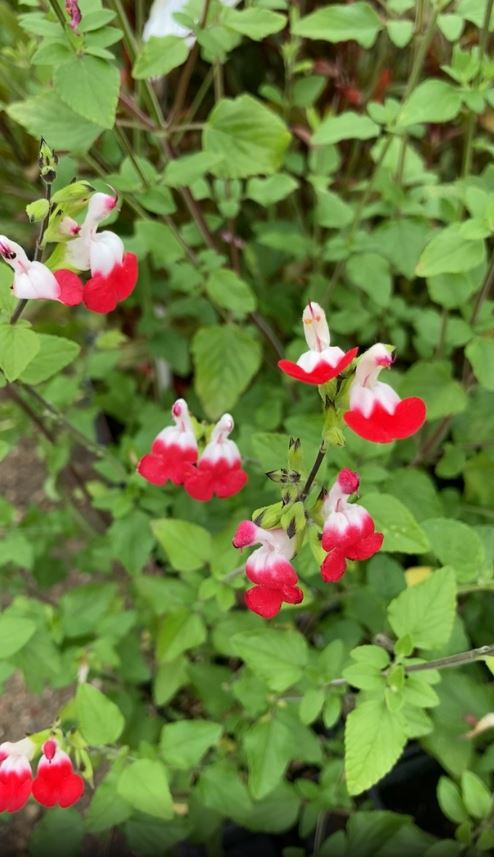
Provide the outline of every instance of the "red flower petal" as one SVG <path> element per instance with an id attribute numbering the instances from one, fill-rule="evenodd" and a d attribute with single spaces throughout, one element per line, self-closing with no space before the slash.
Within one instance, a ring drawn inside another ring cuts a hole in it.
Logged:
<path id="1" fill-rule="evenodd" d="M 165 484 L 169 477 L 166 463 L 161 457 L 151 454 L 147 454 L 141 458 L 136 468 L 138 473 L 145 479 L 152 484 L 159 486 Z"/>
<path id="2" fill-rule="evenodd" d="M 201 462 L 196 466 L 192 466 L 187 469 L 184 481 L 185 491 L 194 499 L 203 502 L 210 501 L 214 495 L 220 498 L 226 498 L 238 493 L 243 488 L 247 481 L 247 475 L 238 462 L 233 467 L 221 460 L 212 466 L 207 462 Z"/>
<path id="3" fill-rule="evenodd" d="M 420 429 L 426 418 L 426 406 L 422 399 L 414 396 L 400 401 L 394 413 L 390 415 L 379 403 L 375 404 L 371 414 L 367 419 L 360 411 L 354 410 L 347 411 L 344 415 L 345 422 L 356 434 L 370 441 L 380 443 L 388 443 L 396 439 L 402 439 L 412 435 Z"/>
<path id="4" fill-rule="evenodd" d="M 60 288 L 59 298 L 62 303 L 68 306 L 73 306 L 78 305 L 82 302 L 84 287 L 80 278 L 72 271 L 65 269 L 61 269 L 53 273 Z"/>
<path id="5" fill-rule="evenodd" d="M 273 555 L 272 560 L 267 553 L 263 564 L 255 562 L 255 558 L 256 551 L 247 561 L 246 566 L 246 574 L 249 580 L 256 584 L 264 587 L 284 590 L 286 587 L 291 588 L 296 584 L 298 580 L 296 572 L 290 562 L 280 555 Z"/>
<path id="6" fill-rule="evenodd" d="M 280 590 L 260 586 L 256 586 L 245 592 L 245 601 L 249 610 L 256 613 L 264 618 L 272 618 L 278 613 L 281 608 L 282 602 L 282 595 Z"/>
<path id="7" fill-rule="evenodd" d="M 115 309 L 117 305 L 117 294 L 113 282 L 107 277 L 97 274 L 89 279 L 84 288 L 83 299 L 84 304 L 88 310 L 98 313 L 103 314 L 109 313 Z"/>
<path id="8" fill-rule="evenodd" d="M 368 559 L 380 550 L 385 536 L 381 533 L 375 532 L 369 536 L 360 540 L 355 544 L 345 550 L 345 553 L 348 559 L 357 560 L 363 560 Z"/>
<path id="9" fill-rule="evenodd" d="M 125 300 L 133 291 L 137 282 L 138 276 L 138 260 L 135 254 L 128 252 L 124 254 L 121 266 L 116 266 L 109 275 L 112 280 L 118 302 Z"/>
<path id="10" fill-rule="evenodd" d="M 304 597 L 302 591 L 299 587 L 293 586 L 284 586 L 282 589 L 283 601 L 287 603 L 294 604 L 298 604 L 302 602 Z"/>
<path id="11" fill-rule="evenodd" d="M 245 485 L 248 478 L 246 472 L 239 466 L 232 469 L 224 475 L 221 481 L 216 483 L 215 490 L 216 495 L 220 498 L 226 498 L 234 495 L 240 492 Z"/>
<path id="12" fill-rule="evenodd" d="M 80 775 L 72 774 L 63 781 L 60 787 L 58 795 L 58 803 L 63 809 L 73 805 L 80 799 L 84 792 L 84 781 Z"/>
<path id="13" fill-rule="evenodd" d="M 346 562 L 344 552 L 338 549 L 334 549 L 325 558 L 321 566 L 321 574 L 324 581 L 329 582 L 336 582 L 343 576 L 346 570 Z"/>
<path id="14" fill-rule="evenodd" d="M 32 775 L 30 771 L 20 772 L 11 770 L 7 772 L 0 770 L 0 812 L 6 811 L 11 813 L 21 810 L 26 803 L 31 793 L 32 787 Z"/>
<path id="15" fill-rule="evenodd" d="M 374 523 L 371 515 L 366 515 L 362 520 L 362 526 L 360 527 L 350 523 L 344 533 L 337 530 L 327 527 L 323 531 L 321 544 L 324 550 L 328 552 L 334 548 L 342 548 L 346 554 L 346 548 L 371 534 L 374 530 Z"/>
<path id="16" fill-rule="evenodd" d="M 191 465 L 186 472 L 183 485 L 186 491 L 193 499 L 203 502 L 207 502 L 212 499 L 214 491 L 214 478 L 212 470 L 206 469 L 201 469 L 195 465 Z"/>
<path id="17" fill-rule="evenodd" d="M 322 362 L 311 372 L 307 372 L 300 367 L 297 363 L 283 359 L 278 362 L 278 366 L 286 375 L 307 384 L 316 385 L 321 385 L 331 380 L 341 373 L 352 361 L 358 352 L 358 348 L 353 348 L 344 355 L 334 367 Z"/>

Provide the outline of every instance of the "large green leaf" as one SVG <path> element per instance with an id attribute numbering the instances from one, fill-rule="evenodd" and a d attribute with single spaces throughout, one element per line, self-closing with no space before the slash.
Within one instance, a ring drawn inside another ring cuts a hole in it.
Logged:
<path id="1" fill-rule="evenodd" d="M 348 111 L 335 116 L 330 116 L 324 119 L 317 129 L 312 138 L 312 143 L 315 145 L 332 144 L 347 139 L 360 139 L 364 140 L 376 137 L 380 132 L 380 127 L 367 116 Z"/>
<path id="2" fill-rule="evenodd" d="M 89 744 L 96 746 L 115 742 L 122 733 L 125 723 L 123 716 L 117 705 L 94 686 L 87 684 L 81 684 L 78 688 L 75 703 L 75 708 L 81 734 Z"/>
<path id="3" fill-rule="evenodd" d="M 370 699 L 359 703 L 347 718 L 345 730 L 345 768 L 347 789 L 351 795 L 357 795 L 369 788 L 389 772 L 399 758 L 407 740 L 403 715 L 399 711 L 391 713 L 382 699 Z"/>
<path id="4" fill-rule="evenodd" d="M 425 553 L 429 548 L 429 543 L 426 535 L 410 511 L 394 496 L 382 493 L 374 493 L 363 496 L 362 505 L 367 509 L 374 519 L 376 530 L 384 533 L 384 539 L 383 550 L 392 552 L 397 551 L 405 553 Z"/>
<path id="5" fill-rule="evenodd" d="M 180 36 L 168 35 L 161 38 L 151 37 L 143 46 L 137 56 L 132 72 L 133 77 L 138 80 L 167 75 L 173 69 L 181 65 L 186 59 L 189 51 L 186 40 Z"/>
<path id="6" fill-rule="evenodd" d="M 113 128 L 114 124 L 120 85 L 120 74 L 117 67 L 100 58 L 89 55 L 77 55 L 69 62 L 56 67 L 54 74 L 54 81 L 55 91 L 62 101 L 76 113 L 84 118 L 105 128 Z"/>
<path id="7" fill-rule="evenodd" d="M 193 571 L 204 566 L 210 559 L 212 546 L 210 533 L 202 527 L 187 521 L 168 518 L 153 521 L 151 527 L 155 536 L 166 552 L 173 568 L 179 571 Z"/>
<path id="8" fill-rule="evenodd" d="M 373 7 L 369 3 L 360 1 L 349 4 L 331 4 L 319 9 L 298 21 L 292 29 L 294 35 L 317 40 L 324 40 L 334 43 L 342 41 L 355 40 L 366 49 L 372 47 L 383 24 Z"/>
<path id="9" fill-rule="evenodd" d="M 442 564 L 451 566 L 455 569 L 458 580 L 463 581 L 474 580 L 482 576 L 486 566 L 486 557 L 484 544 L 476 531 L 472 528 L 460 521 L 440 517 L 424 521 L 422 525 L 429 538 L 432 551 Z"/>
<path id="10" fill-rule="evenodd" d="M 233 407 L 258 370 L 261 362 L 261 349 L 257 340 L 249 331 L 232 324 L 201 327 L 193 338 L 192 349 L 196 373 L 195 385 L 206 414 L 214 420 Z"/>
<path id="11" fill-rule="evenodd" d="M 0 367 L 9 382 L 16 380 L 36 356 L 40 348 L 40 338 L 36 333 L 21 323 L 13 325 L 7 323 L 0 325 Z"/>
<path id="12" fill-rule="evenodd" d="M 463 386 L 456 380 L 451 377 L 452 365 L 447 361 L 418 361 L 405 374 L 400 384 L 400 393 L 403 397 L 408 396 L 419 396 L 423 398 L 427 406 L 427 414 L 429 421 L 464 411 L 468 401 Z"/>
<path id="13" fill-rule="evenodd" d="M 160 741 L 160 751 L 166 763 L 174 768 L 186 770 L 195 767 L 210 747 L 217 744 L 222 732 L 222 728 L 220 724 L 204 720 L 193 720 L 167 724 L 162 729 Z"/>
<path id="14" fill-rule="evenodd" d="M 225 178 L 243 178 L 259 174 L 270 174 L 276 172 L 281 166 L 285 151 L 290 141 L 290 134 L 283 120 L 259 101 L 249 95 L 242 95 L 234 99 L 222 99 L 211 112 L 203 134 L 203 146 L 205 151 L 223 156 L 223 161 L 212 169 L 215 174 Z"/>
<path id="15" fill-rule="evenodd" d="M 292 735 L 286 724 L 274 715 L 263 719 L 249 729 L 244 738 L 244 746 L 249 772 L 249 788 L 252 795 L 255 799 L 261 799 L 271 792 L 280 782 L 290 760 L 296 753 Z"/>
<path id="16" fill-rule="evenodd" d="M 400 112 L 398 119 L 398 123 L 402 128 L 419 123 L 440 123 L 447 122 L 456 117 L 460 110 L 462 102 L 461 91 L 445 81 L 437 79 L 430 79 L 419 84 L 413 92 Z"/>
<path id="17" fill-rule="evenodd" d="M 10 104 L 7 109 L 8 115 L 26 129 L 31 135 L 37 139 L 44 136 L 50 141 L 50 145 L 58 149 L 69 150 L 78 153 L 85 153 L 104 130 L 101 126 L 85 119 L 61 101 L 53 90 L 27 99 Z"/>
<path id="18" fill-rule="evenodd" d="M 251 670 L 268 684 L 273 690 L 282 691 L 300 679 L 307 662 L 308 654 L 307 645 L 303 636 L 295 631 L 277 631 L 266 628 L 257 632 L 235 634 L 231 641 L 237 655 L 245 661 Z"/>
<path id="19" fill-rule="evenodd" d="M 38 334 L 40 348 L 36 356 L 36 360 L 31 362 L 21 374 L 20 380 L 29 384 L 37 384 L 46 380 L 62 370 L 66 366 L 73 362 L 80 352 L 80 345 L 72 340 L 47 334 Z"/>
<path id="20" fill-rule="evenodd" d="M 392 628 L 398 637 L 409 635 L 415 647 L 426 649 L 439 648 L 447 643 L 452 632 L 456 609 L 456 583 L 454 570 L 450 568 L 443 568 L 436 571 L 424 581 L 404 590 L 390 603 L 388 610 L 388 618 Z"/>
<path id="21" fill-rule="evenodd" d="M 138 811 L 154 817 L 166 820 L 171 818 L 173 814 L 172 798 L 169 788 L 165 766 L 159 760 L 140 759 L 133 762 L 124 770 L 119 779 L 117 788 L 120 796 Z"/>
<path id="22" fill-rule="evenodd" d="M 254 40 L 261 40 L 272 34 L 277 33 L 285 27 L 286 23 L 286 17 L 276 12 L 266 9 L 253 7 L 241 10 L 226 8 L 222 14 L 222 23 L 231 30 Z"/>
<path id="23" fill-rule="evenodd" d="M 8 658 L 24 647 L 33 635 L 36 630 L 36 625 L 31 620 L 23 618 L 6 615 L 0 615 L 0 658 Z"/>
<path id="24" fill-rule="evenodd" d="M 244 315 L 254 310 L 256 306 L 255 296 L 250 286 L 233 271 L 222 268 L 212 272 L 206 282 L 206 289 L 212 301 L 218 305 L 234 312 L 239 315 Z"/>
<path id="25" fill-rule="evenodd" d="M 159 627 L 156 645 L 156 656 L 158 661 L 166 663 L 172 662 L 185 651 L 200 645 L 205 641 L 207 635 L 205 626 L 200 616 L 186 609 L 167 614 L 162 620 Z"/>
<path id="26" fill-rule="evenodd" d="M 416 275 L 423 277 L 431 277 L 441 274 L 467 272 L 485 262 L 485 244 L 483 240 L 473 240 L 463 237 L 460 224 L 453 224 L 438 232 L 426 246 L 420 257 L 416 267 Z"/>
<path id="27" fill-rule="evenodd" d="M 467 346 L 465 352 L 468 359 L 472 366 L 475 376 L 481 385 L 490 391 L 494 391 L 494 339 L 483 337 L 475 337 Z"/>

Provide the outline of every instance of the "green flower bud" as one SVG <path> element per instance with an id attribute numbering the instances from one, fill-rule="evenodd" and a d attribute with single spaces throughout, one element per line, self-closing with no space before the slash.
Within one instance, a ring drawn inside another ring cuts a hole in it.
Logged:
<path id="1" fill-rule="evenodd" d="M 55 151 L 49 147 L 44 138 L 41 138 L 40 148 L 38 161 L 40 169 L 41 178 L 45 184 L 52 184 L 56 177 L 56 168 L 58 161 L 58 157 Z"/>
<path id="2" fill-rule="evenodd" d="M 288 460 L 288 467 L 292 470 L 300 472 L 304 469 L 303 456 L 302 448 L 300 439 L 291 437 L 289 441 Z"/>
<path id="3" fill-rule="evenodd" d="M 278 484 L 297 484 L 300 480 L 300 473 L 286 468 L 281 468 L 279 469 L 267 472 L 266 475 L 270 480 Z"/>
<path id="4" fill-rule="evenodd" d="M 50 208 L 50 204 L 48 200 L 44 198 L 36 200 L 26 206 L 26 213 L 30 222 L 34 223 L 42 221 L 47 215 Z"/>
<path id="5" fill-rule="evenodd" d="M 282 527 L 290 538 L 303 536 L 307 522 L 304 505 L 302 501 L 298 501 L 285 508 L 280 521 Z"/>
<path id="6" fill-rule="evenodd" d="M 281 501 L 255 510 L 252 516 L 252 520 L 257 526 L 261 526 L 268 530 L 279 526 L 281 515 L 284 507 Z"/>
<path id="7" fill-rule="evenodd" d="M 341 447 L 345 445 L 345 441 L 342 429 L 342 423 L 340 414 L 332 405 L 325 410 L 322 436 L 324 441 L 330 446 L 335 447 Z"/>

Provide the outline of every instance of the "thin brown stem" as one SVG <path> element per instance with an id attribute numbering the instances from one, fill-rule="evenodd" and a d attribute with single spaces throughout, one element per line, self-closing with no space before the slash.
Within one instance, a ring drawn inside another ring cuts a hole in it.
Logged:
<path id="1" fill-rule="evenodd" d="M 199 56 L 199 45 L 196 40 L 180 76 L 176 91 L 175 99 L 169 117 L 169 125 L 173 124 L 176 118 L 182 111 L 189 84 Z M 203 29 L 206 23 L 209 11 L 210 0 L 205 0 L 200 22 L 199 29 Z"/>
<path id="2" fill-rule="evenodd" d="M 323 440 L 322 442 L 311 470 L 307 478 L 306 482 L 298 496 L 297 500 L 301 501 L 305 500 L 309 493 L 316 477 L 323 462 L 328 448 L 327 444 Z"/>

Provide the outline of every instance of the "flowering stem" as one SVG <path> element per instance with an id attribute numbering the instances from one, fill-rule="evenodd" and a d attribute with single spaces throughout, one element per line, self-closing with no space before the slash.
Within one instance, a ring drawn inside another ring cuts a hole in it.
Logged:
<path id="1" fill-rule="evenodd" d="M 304 486 L 297 499 L 299 501 L 305 500 L 308 495 L 316 477 L 326 454 L 328 448 L 326 442 L 322 441 L 314 463 Z"/>

